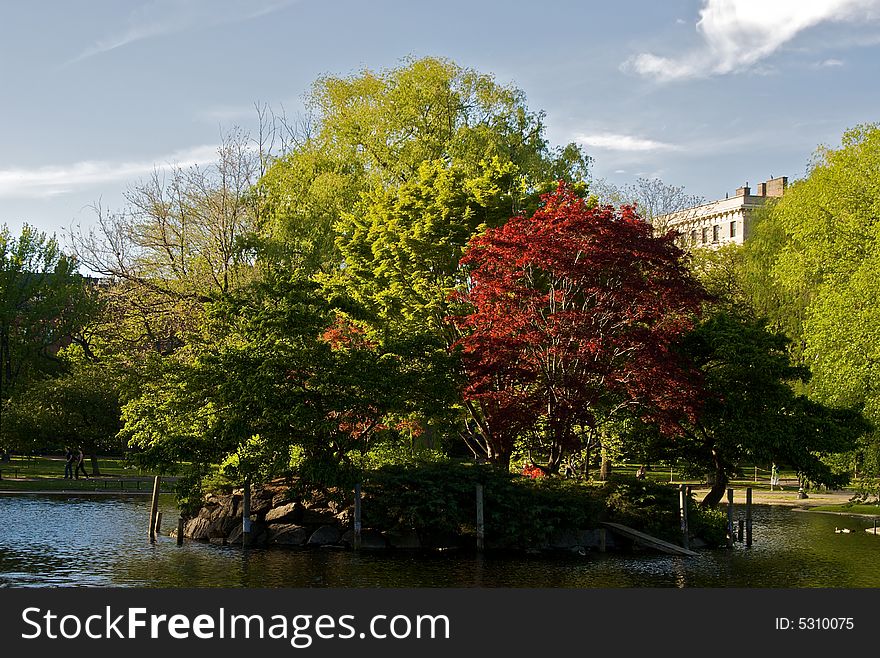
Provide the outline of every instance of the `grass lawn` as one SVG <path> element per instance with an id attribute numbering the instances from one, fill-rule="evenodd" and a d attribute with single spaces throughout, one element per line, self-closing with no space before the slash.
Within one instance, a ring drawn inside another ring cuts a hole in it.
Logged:
<path id="1" fill-rule="evenodd" d="M 820 506 L 812 508 L 813 511 L 835 512 L 873 516 L 880 516 L 880 504 L 859 504 L 848 503 L 840 505 L 832 505 Z"/>
<path id="2" fill-rule="evenodd" d="M 98 463 L 101 476 L 91 476 L 91 462 L 87 459 L 85 463 L 86 470 L 90 474 L 88 478 L 64 479 L 65 462 L 63 456 L 53 457 L 40 456 L 32 457 L 21 457 L 15 456 L 8 462 L 0 462 L 0 491 L 137 491 L 151 491 L 153 475 L 140 470 L 125 459 L 110 457 L 98 457 Z M 174 483 L 163 480 L 162 491 L 170 490 Z"/>

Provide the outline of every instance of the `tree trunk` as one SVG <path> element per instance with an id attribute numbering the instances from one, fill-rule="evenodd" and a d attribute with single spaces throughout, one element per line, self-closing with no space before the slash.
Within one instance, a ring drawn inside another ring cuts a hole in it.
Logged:
<path id="1" fill-rule="evenodd" d="M 91 464 L 92 470 L 92 476 L 100 476 L 101 474 L 99 468 L 98 460 L 97 456 L 93 453 L 90 457 Z"/>
<path id="2" fill-rule="evenodd" d="M 601 454 L 601 463 L 599 477 L 599 481 L 607 481 L 611 475 L 612 471 L 612 461 L 608 456 L 604 447 Z"/>
<path id="3" fill-rule="evenodd" d="M 715 462 L 714 481 L 710 490 L 700 504 L 702 508 L 715 507 L 721 501 L 725 494 L 729 480 L 725 470 L 723 466 L 716 457 Z"/>
<path id="4" fill-rule="evenodd" d="M 509 450 L 505 451 L 497 451 L 493 450 L 489 456 L 489 461 L 500 468 L 502 468 L 506 471 L 510 471 L 510 463 L 512 451 Z"/>

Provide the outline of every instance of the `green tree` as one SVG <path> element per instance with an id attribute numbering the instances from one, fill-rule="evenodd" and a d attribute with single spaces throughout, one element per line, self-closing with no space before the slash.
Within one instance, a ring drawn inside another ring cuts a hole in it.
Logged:
<path id="1" fill-rule="evenodd" d="M 880 296 L 880 236 L 877 219 L 880 214 L 880 126 L 863 125 L 844 133 L 840 148 L 819 148 L 806 178 L 793 185 L 780 200 L 768 208 L 756 230 L 757 242 L 747 251 L 753 270 L 767 272 L 752 288 L 762 292 L 756 298 L 762 310 L 793 339 L 794 354 L 814 373 L 808 392 L 816 399 L 835 405 L 862 405 L 868 418 L 876 424 L 880 419 L 880 318 L 875 302 Z M 865 450 L 876 453 L 870 446 L 880 438 L 874 435 Z"/>
<path id="2" fill-rule="evenodd" d="M 723 496 L 728 482 L 743 463 L 774 462 L 790 464 L 807 479 L 821 484 L 838 485 L 843 480 L 823 462 L 822 457 L 850 450 L 869 425 L 857 410 L 826 406 L 794 392 L 792 384 L 808 380 L 809 370 L 791 364 L 785 336 L 768 331 L 763 322 L 720 309 L 707 318 L 684 342 L 684 351 L 701 370 L 707 393 L 702 410 L 683 436 L 659 444 L 661 456 L 682 459 L 692 467 L 713 474 L 713 485 L 703 502 L 704 507 L 717 504 Z"/>
<path id="3" fill-rule="evenodd" d="M 88 311 L 84 280 L 77 271 L 76 261 L 63 253 L 55 240 L 25 224 L 19 237 L 13 237 L 5 225 L 0 230 L 0 403 L 24 392 L 19 389 L 30 381 L 60 369 L 61 362 L 57 355 L 58 350 L 69 342 Z M 2 415 L 0 415 L 0 431 L 2 431 Z"/>
<path id="4" fill-rule="evenodd" d="M 27 388 L 26 394 L 18 395 L 8 403 L 4 430 L 9 441 L 16 449 L 30 452 L 67 447 L 80 448 L 91 458 L 92 475 L 100 475 L 97 452 L 118 452 L 124 445 L 116 436 L 121 426 L 118 384 L 112 372 L 88 361 L 70 364 L 67 372 L 35 382 Z"/>

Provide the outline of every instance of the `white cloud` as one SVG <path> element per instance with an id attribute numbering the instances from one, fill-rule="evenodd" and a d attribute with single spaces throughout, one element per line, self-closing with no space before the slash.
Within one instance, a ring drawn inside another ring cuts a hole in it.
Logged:
<path id="1" fill-rule="evenodd" d="M 163 171 L 173 168 L 207 164 L 217 159 L 217 145 L 205 145 L 173 153 L 159 160 L 127 161 L 84 161 L 63 165 L 50 165 L 34 168 L 0 169 L 0 198 L 45 198 L 74 192 L 86 187 L 102 184 L 134 181 L 149 175 L 155 170 Z"/>
<path id="2" fill-rule="evenodd" d="M 637 152 L 662 151 L 671 151 L 680 150 L 679 146 L 646 138 L 623 134 L 606 132 L 590 134 L 579 134 L 575 136 L 575 141 L 584 145 L 604 150 L 614 151 Z"/>
<path id="3" fill-rule="evenodd" d="M 126 26 L 96 42 L 65 63 L 70 65 L 102 53 L 108 52 L 138 41 L 184 31 L 197 27 L 212 26 L 254 19 L 275 12 L 292 4 L 298 0 L 151 0 L 130 12 Z"/>
<path id="4" fill-rule="evenodd" d="M 720 75 L 747 70 L 776 51 L 803 31 L 825 22 L 860 22 L 877 20 L 880 16 L 880 0 L 746 0 L 704 0 L 696 28 L 704 44 L 699 48 L 675 57 L 666 57 L 648 53 L 639 53 L 622 64 L 624 69 L 662 82 L 666 81 Z"/>
<path id="5" fill-rule="evenodd" d="M 816 63 L 816 68 L 829 68 L 840 67 L 844 65 L 843 60 L 831 58 Z"/>

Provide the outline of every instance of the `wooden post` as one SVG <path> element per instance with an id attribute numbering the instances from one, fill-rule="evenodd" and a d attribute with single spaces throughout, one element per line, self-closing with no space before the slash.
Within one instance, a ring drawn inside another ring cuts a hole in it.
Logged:
<path id="1" fill-rule="evenodd" d="M 680 518 L 680 522 L 682 537 L 682 544 L 685 549 L 689 548 L 689 539 L 687 511 L 687 506 L 688 498 L 686 486 L 682 483 L 679 487 Z"/>
<path id="2" fill-rule="evenodd" d="M 746 547 L 751 547 L 753 538 L 752 529 L 752 488 L 748 487 L 746 491 Z"/>
<path id="3" fill-rule="evenodd" d="M 355 486 L 354 509 L 354 531 L 353 546 L 355 550 L 359 550 L 361 547 L 361 534 L 362 530 L 361 509 L 361 484 L 357 483 Z"/>
<path id="4" fill-rule="evenodd" d="M 154 479 L 149 524 L 149 538 L 151 543 L 155 543 L 156 539 L 156 519 L 158 511 L 158 502 L 160 483 L 160 477 L 155 475 Z"/>
<path id="5" fill-rule="evenodd" d="M 754 471 L 754 482 L 757 483 L 758 481 L 758 468 L 755 464 Z"/>
<path id="6" fill-rule="evenodd" d="M 603 528 L 598 529 L 599 552 L 602 553 L 606 552 L 606 530 Z"/>
<path id="7" fill-rule="evenodd" d="M 727 488 L 727 516 L 728 538 L 727 542 L 728 546 L 732 546 L 734 534 L 733 533 L 733 508 L 734 490 L 731 488 Z"/>
<path id="8" fill-rule="evenodd" d="M 160 510 L 157 514 L 155 524 L 155 535 L 160 537 L 161 533 L 161 528 L 162 516 L 163 516 Z"/>
<path id="9" fill-rule="evenodd" d="M 177 539 L 177 545 L 182 546 L 184 542 L 184 538 L 185 520 L 183 516 L 184 515 L 180 515 L 178 520 Z"/>
<path id="10" fill-rule="evenodd" d="M 670 483 L 673 483 L 674 479 L 673 474 L 674 476 L 673 467 L 674 466 L 670 466 Z"/>
<path id="11" fill-rule="evenodd" d="M 242 513 L 242 546 L 249 546 L 251 542 L 251 500 L 250 479 L 247 475 L 244 481 L 243 490 Z"/>
<path id="12" fill-rule="evenodd" d="M 737 540 L 739 543 L 743 543 L 744 533 L 744 521 L 741 517 L 738 521 L 738 525 Z"/>
<path id="13" fill-rule="evenodd" d="M 484 513 L 483 486 L 480 484 L 476 484 L 476 531 L 477 535 L 476 540 L 476 545 L 477 551 L 482 552 L 484 549 Z"/>

